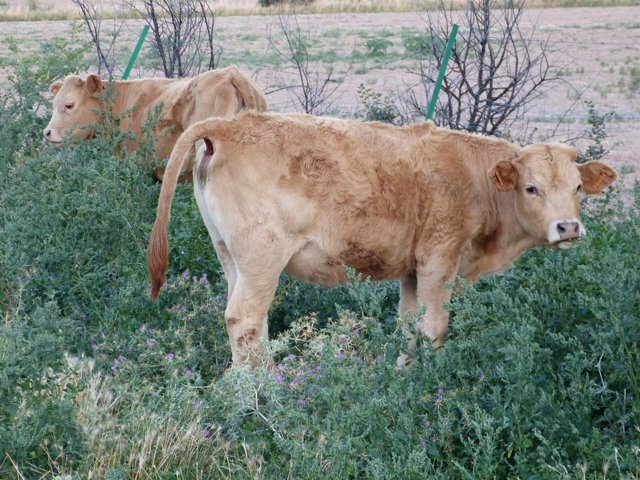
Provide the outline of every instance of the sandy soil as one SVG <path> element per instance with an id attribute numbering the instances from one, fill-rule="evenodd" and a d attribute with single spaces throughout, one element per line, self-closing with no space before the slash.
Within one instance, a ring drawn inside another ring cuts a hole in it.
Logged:
<path id="1" fill-rule="evenodd" d="M 640 7 L 617 7 L 611 8 L 528 9 L 520 27 L 535 40 L 548 42 L 554 72 L 561 71 L 562 81 L 531 105 L 524 121 L 512 135 L 519 138 L 533 131 L 532 140 L 567 141 L 583 146 L 586 142 L 575 139 L 585 133 L 588 111 L 582 100 L 592 100 L 599 113 L 615 112 L 615 119 L 607 124 L 608 137 L 605 145 L 610 151 L 607 159 L 620 170 L 630 171 L 627 181 L 639 175 L 640 125 Z M 313 46 L 310 51 L 321 60 L 311 65 L 323 78 L 331 65 L 335 71 L 331 88 L 336 88 L 328 113 L 351 115 L 360 107 L 356 88 L 360 84 L 396 99 L 416 84 L 417 77 L 409 72 L 417 70 L 418 62 L 403 55 L 402 31 L 424 30 L 424 17 L 417 13 L 375 13 L 298 16 L 298 24 Z M 266 92 L 272 109 L 282 111 L 300 110 L 294 96 L 285 87 L 296 84 L 296 75 L 284 62 L 274 66 L 277 54 L 269 44 L 270 35 L 281 46 L 277 18 L 266 16 L 218 17 L 215 28 L 223 50 L 221 65 L 234 63 L 253 75 Z M 0 43 L 6 35 L 24 39 L 25 48 L 36 48 L 38 43 L 57 35 L 64 35 L 70 26 L 67 22 L 0 22 Z M 368 38 L 385 38 L 391 42 L 386 56 L 376 60 L 362 55 L 353 60 L 351 53 L 355 50 L 364 54 L 368 51 L 365 43 Z M 125 59 L 141 28 L 140 22 L 129 21 L 119 44 Z M 143 65 L 133 70 L 134 77 L 157 74 Z M 332 64 L 322 55 L 335 49 L 339 60 Z M 0 86 L 6 85 L 6 72 L 0 72 Z"/>

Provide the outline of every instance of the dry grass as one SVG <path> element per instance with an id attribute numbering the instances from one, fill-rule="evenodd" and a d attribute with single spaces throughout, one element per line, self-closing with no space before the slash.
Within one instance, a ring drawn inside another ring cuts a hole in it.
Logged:
<path id="1" fill-rule="evenodd" d="M 95 371 L 93 361 L 67 356 L 68 370 L 55 379 L 56 388 L 47 391 L 64 395 L 69 384 L 85 386 L 76 395 L 74 401 L 77 408 L 77 422 L 81 427 L 92 459 L 87 465 L 87 479 L 103 479 L 115 469 L 126 473 L 128 479 L 148 479 L 165 478 L 162 472 L 174 471 L 179 478 L 207 479 L 229 477 L 227 466 L 230 446 L 215 428 L 205 431 L 199 408 L 176 406 L 175 411 L 159 413 L 153 406 L 154 400 L 149 394 L 132 394 L 120 386 L 113 385 L 113 378 Z M 43 479 L 48 473 L 65 479 L 69 473 L 64 454 L 60 453 L 55 460 L 51 459 L 50 471 L 43 474 Z M 256 462 L 251 453 L 245 449 L 247 469 Z M 24 478 L 16 465 L 16 478 Z"/>
<path id="2" fill-rule="evenodd" d="M 437 8 L 439 0 L 314 0 L 306 5 L 299 5 L 295 8 L 306 13 L 362 13 L 385 12 L 411 12 Z M 0 21 L 72 20 L 79 19 L 78 10 L 70 0 L 0 0 Z M 277 7 L 260 7 L 258 0 L 211 0 L 210 4 L 218 15 L 226 16 L 251 15 L 271 15 L 277 12 Z M 636 6 L 639 0 L 526 0 L 527 7 L 537 8 L 603 7 L 622 6 Z M 105 17 L 122 16 L 121 2 L 117 0 L 99 0 Z M 466 0 L 451 0 L 456 8 L 463 8 L 466 4 Z M 497 0 L 497 5 L 502 4 Z"/>

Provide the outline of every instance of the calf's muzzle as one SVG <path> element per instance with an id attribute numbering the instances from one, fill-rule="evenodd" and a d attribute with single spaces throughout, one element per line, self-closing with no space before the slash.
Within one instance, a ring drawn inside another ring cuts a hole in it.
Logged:
<path id="1" fill-rule="evenodd" d="M 579 222 L 575 221 L 566 221 L 557 223 L 557 231 L 559 235 L 560 241 L 568 240 L 578 238 L 580 237 L 580 226 Z"/>

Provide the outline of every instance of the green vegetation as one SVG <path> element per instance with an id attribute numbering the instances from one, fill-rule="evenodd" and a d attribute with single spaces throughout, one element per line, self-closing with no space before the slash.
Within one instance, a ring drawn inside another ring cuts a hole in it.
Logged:
<path id="1" fill-rule="evenodd" d="M 358 85 L 358 95 L 365 111 L 359 117 L 365 120 L 375 120 L 393 124 L 399 123 L 399 112 L 392 99 L 388 96 L 383 98 L 382 94 L 364 86 L 364 84 Z"/>
<path id="2" fill-rule="evenodd" d="M 406 345 L 395 312 L 398 291 L 394 283 L 373 284 L 352 274 L 352 284 L 328 291 L 283 278 L 271 315 L 275 369 L 226 371 L 230 356 L 224 327 L 225 285 L 189 186 L 180 185 L 172 209 L 169 280 L 157 303 L 149 302 L 144 250 L 154 217 L 159 186 L 148 181 L 149 145 L 122 158 L 113 154 L 122 135 L 108 129 L 97 140 L 59 149 L 41 144 L 40 135 L 48 117 L 34 112 L 35 101 L 51 79 L 75 69 L 81 57 L 68 48 L 47 46 L 20 61 L 37 69 L 17 69 L 0 111 L 0 369 L 0 478 L 142 479 L 285 478 L 449 479 L 454 478 L 637 478 L 640 474 L 640 349 L 640 281 L 636 254 L 640 241 L 640 184 L 631 192 L 616 192 L 588 205 L 584 219 L 590 235 L 573 251 L 532 250 L 506 273 L 462 288 L 449 307 L 452 319 L 448 341 L 438 353 L 422 344 L 411 367 L 397 371 L 394 360 Z M 388 115 L 391 103 L 363 86 L 360 97 L 370 113 Z M 594 113 L 594 144 L 604 133 L 604 118 Z M 19 66 L 21 55 L 16 46 L 12 65 Z"/>
<path id="3" fill-rule="evenodd" d="M 609 112 L 601 115 L 596 109 L 593 101 L 586 101 L 585 103 L 588 109 L 588 116 L 587 123 L 589 127 L 589 131 L 588 136 L 590 143 L 585 152 L 580 152 L 577 162 L 582 163 L 591 160 L 597 160 L 603 157 L 607 152 L 604 146 L 604 142 L 607 136 L 606 125 L 606 121 L 611 121 L 614 116 L 614 112 Z"/>
<path id="4" fill-rule="evenodd" d="M 366 40 L 365 45 L 368 50 L 368 54 L 371 56 L 382 56 L 386 55 L 387 49 L 393 45 L 394 43 L 384 38 L 371 38 Z"/>
<path id="5" fill-rule="evenodd" d="M 640 66 L 638 65 L 637 58 L 627 58 L 625 62 L 625 66 L 621 67 L 619 73 L 621 77 L 618 84 L 620 91 L 630 98 L 634 98 L 637 93 L 640 92 Z"/>
<path id="6" fill-rule="evenodd" d="M 432 55 L 432 49 L 436 48 L 441 51 L 446 41 L 439 38 L 433 38 L 425 33 L 410 29 L 405 29 L 403 28 L 401 32 L 401 37 L 406 56 L 422 59 L 427 58 Z"/>

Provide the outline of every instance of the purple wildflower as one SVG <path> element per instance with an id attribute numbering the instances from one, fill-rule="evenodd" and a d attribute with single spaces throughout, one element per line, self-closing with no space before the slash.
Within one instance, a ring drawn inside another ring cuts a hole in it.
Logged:
<path id="1" fill-rule="evenodd" d="M 187 369 L 185 372 L 185 375 L 190 376 L 194 375 L 193 374 L 192 370 L 191 369 Z"/>
<path id="2" fill-rule="evenodd" d="M 118 367 L 116 365 L 112 365 L 111 367 L 111 371 L 114 373 L 117 373 Z"/>
<path id="3" fill-rule="evenodd" d="M 154 347 L 156 345 L 156 341 L 152 339 L 148 339 L 146 342 L 147 346 L 150 348 Z"/>
<path id="4" fill-rule="evenodd" d="M 212 437 L 213 433 L 207 428 L 206 427 L 203 433 L 204 433 L 204 437 L 207 438 L 207 439 Z"/>
<path id="5" fill-rule="evenodd" d="M 182 273 L 182 277 L 185 279 L 187 279 L 189 276 L 190 275 L 188 270 L 187 270 Z"/>
<path id="6" fill-rule="evenodd" d="M 306 402 L 307 401 L 303 398 L 301 398 L 297 400 L 297 404 L 300 405 L 304 405 Z"/>
<path id="7" fill-rule="evenodd" d="M 294 378 L 291 383 L 295 385 L 301 383 L 303 380 L 303 378 L 299 376 L 294 377 Z"/>
<path id="8" fill-rule="evenodd" d="M 444 388 L 442 387 L 438 387 L 436 391 L 437 391 L 438 395 L 443 395 L 444 393 Z"/>
<path id="9" fill-rule="evenodd" d="M 175 354 L 173 353 L 168 353 L 165 355 L 167 359 L 172 360 L 175 356 Z"/>
<path id="10" fill-rule="evenodd" d="M 208 278 L 206 273 L 203 273 L 200 279 L 200 283 L 207 284 L 208 284 Z"/>
<path id="11" fill-rule="evenodd" d="M 274 377 L 274 381 L 277 383 L 282 383 L 284 380 L 284 376 L 280 374 L 276 374 Z"/>
<path id="12" fill-rule="evenodd" d="M 335 354 L 336 359 L 337 358 L 340 359 L 344 359 L 346 357 L 345 353 L 341 350 Z"/>
<path id="13" fill-rule="evenodd" d="M 286 371 L 287 367 L 282 364 L 278 364 L 276 368 L 277 370 L 282 372 Z"/>
<path id="14" fill-rule="evenodd" d="M 91 345 L 91 349 L 94 351 L 98 349 L 98 345 L 94 343 L 94 344 Z"/>
<path id="15" fill-rule="evenodd" d="M 196 410 L 200 409 L 203 403 L 203 401 L 199 399 L 194 402 L 194 410 Z"/>
<path id="16" fill-rule="evenodd" d="M 105 353 L 101 353 L 100 355 L 100 359 L 102 360 L 106 360 L 107 359 L 107 355 Z"/>
<path id="17" fill-rule="evenodd" d="M 148 322 L 147 324 L 146 322 L 142 324 L 139 328 L 140 331 L 143 332 L 147 331 L 148 327 Z"/>
<path id="18" fill-rule="evenodd" d="M 116 364 L 117 363 L 122 363 L 126 362 L 126 358 L 124 356 L 120 355 L 115 359 Z"/>
<path id="19" fill-rule="evenodd" d="M 296 357 L 296 355 L 292 354 L 288 354 L 290 355 L 287 355 L 286 359 L 291 360 L 295 359 Z"/>

